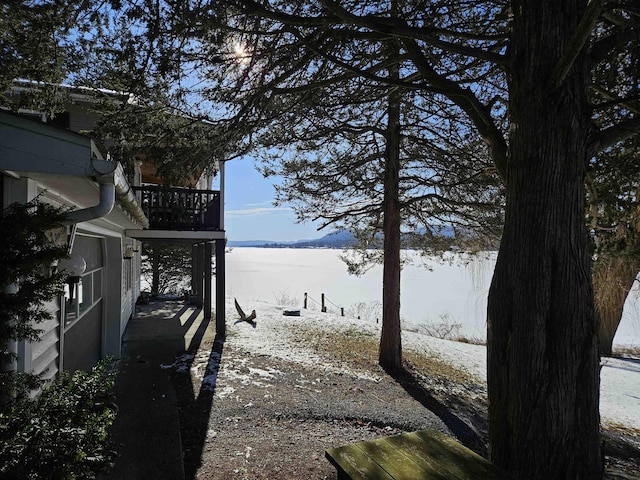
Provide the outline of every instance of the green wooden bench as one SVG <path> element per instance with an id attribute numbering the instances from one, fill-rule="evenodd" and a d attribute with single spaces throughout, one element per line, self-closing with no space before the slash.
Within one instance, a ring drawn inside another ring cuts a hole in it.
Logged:
<path id="1" fill-rule="evenodd" d="M 434 430 L 426 430 L 361 442 L 326 450 L 325 457 L 337 468 L 338 480 L 508 480 L 508 476 L 490 462 L 446 435 Z"/>

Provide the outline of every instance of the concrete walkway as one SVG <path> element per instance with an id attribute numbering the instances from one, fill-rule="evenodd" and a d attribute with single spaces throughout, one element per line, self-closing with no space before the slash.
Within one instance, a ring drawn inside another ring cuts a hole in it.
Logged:
<path id="1" fill-rule="evenodd" d="M 119 408 L 117 416 L 110 433 L 118 454 L 114 468 L 107 474 L 100 475 L 98 480 L 184 480 L 184 475 L 179 418 L 176 395 L 171 379 L 172 370 L 161 366 L 173 364 L 176 354 L 186 351 L 192 344 L 215 336 L 215 323 L 204 321 L 202 310 L 181 301 L 154 301 L 147 305 L 138 307 L 135 315 L 128 325 L 123 338 L 122 355 L 118 365 L 119 372 L 116 381 L 116 402 Z"/>

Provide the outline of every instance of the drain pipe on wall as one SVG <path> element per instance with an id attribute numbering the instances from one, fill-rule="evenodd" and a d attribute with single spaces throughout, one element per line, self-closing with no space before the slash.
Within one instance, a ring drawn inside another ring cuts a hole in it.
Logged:
<path id="1" fill-rule="evenodd" d="M 104 217 L 110 213 L 113 209 L 117 200 L 119 201 L 124 210 L 144 228 L 149 228 L 149 222 L 138 204 L 135 196 L 128 184 L 125 177 L 123 169 L 120 163 L 115 163 L 110 172 L 100 172 L 96 179 L 99 186 L 99 202 L 94 206 L 73 211 L 67 214 L 67 219 L 62 223 L 70 228 L 68 242 L 69 253 L 71 252 L 75 238 L 76 227 L 78 223 Z M 94 171 L 98 170 L 94 164 Z"/>
<path id="2" fill-rule="evenodd" d="M 120 163 L 116 163 L 114 168 L 109 172 L 100 173 L 97 177 L 97 182 L 100 186 L 99 199 L 99 203 L 94 206 L 70 212 L 67 216 L 67 220 L 63 223 L 66 225 L 74 225 L 81 222 L 103 217 L 109 214 L 115 206 L 116 200 L 119 201 L 123 209 L 144 228 L 149 228 L 149 223 L 138 203 L 136 198 L 125 177 L 123 169 Z"/>
<path id="3" fill-rule="evenodd" d="M 97 179 L 100 186 L 99 195 L 99 203 L 91 207 L 86 208 L 70 212 L 63 224 L 68 225 L 73 225 L 78 223 L 103 217 L 109 214 L 112 210 L 115 204 L 115 181 L 113 173 L 101 176 Z"/>

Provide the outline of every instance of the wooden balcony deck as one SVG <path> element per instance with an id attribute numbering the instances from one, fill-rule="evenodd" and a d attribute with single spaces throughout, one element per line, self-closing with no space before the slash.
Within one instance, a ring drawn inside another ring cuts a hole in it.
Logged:
<path id="1" fill-rule="evenodd" d="M 202 190 L 178 187 L 168 187 L 160 185 L 148 185 L 150 186 L 132 187 L 138 198 L 139 203 L 150 224 L 149 230 L 182 231 L 219 231 L 221 226 L 220 217 L 220 192 L 212 190 Z"/>

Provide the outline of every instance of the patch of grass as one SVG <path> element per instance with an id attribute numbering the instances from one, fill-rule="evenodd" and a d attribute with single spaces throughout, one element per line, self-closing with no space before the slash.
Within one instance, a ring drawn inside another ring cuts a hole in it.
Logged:
<path id="1" fill-rule="evenodd" d="M 603 422 L 603 426 L 605 430 L 630 436 L 640 437 L 640 429 L 627 426 L 623 424 L 615 422 Z"/>
<path id="2" fill-rule="evenodd" d="M 345 329 L 337 330 L 332 329 L 328 330 L 297 326 L 295 330 L 295 337 L 309 348 L 316 354 L 330 362 L 336 362 L 353 366 L 369 368 L 377 362 L 378 352 L 378 340 L 374 334 L 363 331 L 351 325 Z"/>
<path id="3" fill-rule="evenodd" d="M 640 358 L 640 346 L 623 346 L 614 348 L 613 353 L 615 357 L 626 356 Z"/>
<path id="4" fill-rule="evenodd" d="M 466 383 L 477 383 L 477 379 L 467 371 L 452 365 L 429 353 L 425 352 L 417 352 L 409 350 L 404 352 L 404 356 L 421 375 L 431 377 L 445 378 L 452 382 L 461 384 Z"/>
<path id="5" fill-rule="evenodd" d="M 330 362 L 335 362 L 357 368 L 369 369 L 378 368 L 379 344 L 379 338 L 376 334 L 362 330 L 354 326 L 339 330 L 329 329 L 318 329 L 306 326 L 295 326 L 295 337 L 316 354 Z M 445 378 L 454 383 L 477 383 L 477 379 L 464 370 L 451 365 L 433 355 L 426 352 L 418 352 L 405 349 L 403 357 L 423 376 Z"/>

